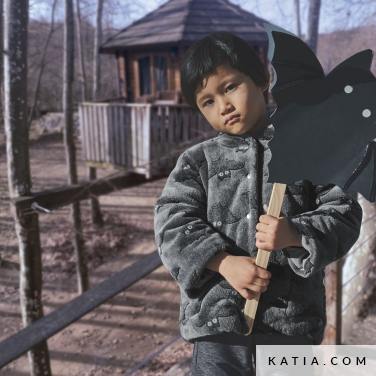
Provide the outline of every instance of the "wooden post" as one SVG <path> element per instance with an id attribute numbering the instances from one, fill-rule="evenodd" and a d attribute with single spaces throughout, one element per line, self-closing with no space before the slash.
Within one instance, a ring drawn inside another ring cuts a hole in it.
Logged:
<path id="1" fill-rule="evenodd" d="M 327 324 L 325 330 L 324 339 L 322 343 L 324 345 L 333 345 L 340 344 L 341 340 L 341 329 L 342 301 L 341 297 L 342 285 L 342 279 L 341 277 L 342 273 L 341 260 L 338 261 L 327 266 L 325 270 L 325 278 L 326 304 Z"/>
<path id="2" fill-rule="evenodd" d="M 4 2 L 3 0 L 0 0 L 0 130 L 4 125 L 4 68 L 3 64 L 4 60 L 3 55 L 4 57 L 4 20 L 3 16 Z"/>
<path id="3" fill-rule="evenodd" d="M 336 293 L 336 297 L 337 295 L 336 304 L 336 345 L 341 345 L 342 341 L 342 287 L 343 281 L 342 274 L 344 261 L 343 257 L 336 262 L 337 266 L 337 270 Z"/>
<path id="4" fill-rule="evenodd" d="M 77 184 L 76 151 L 73 135 L 73 91 L 74 69 L 74 26 L 73 5 L 72 0 L 65 0 L 64 40 L 64 91 L 63 100 L 64 122 L 65 129 L 64 136 L 66 155 L 68 167 L 68 185 Z M 71 217 L 74 234 L 74 245 L 75 251 L 79 294 L 89 289 L 89 282 L 86 262 L 84 242 L 82 231 L 80 209 L 80 203 L 75 203 L 71 205 Z"/>
<path id="5" fill-rule="evenodd" d="M 6 0 L 4 38 L 4 89 L 5 105 L 4 110 L 7 141 L 7 159 L 9 190 L 11 198 L 17 197 L 29 194 L 31 189 L 31 179 L 29 157 L 29 136 L 27 112 L 27 39 L 29 1 L 18 2 Z M 28 214 L 18 211 L 12 205 L 11 209 L 16 223 L 15 227 L 19 242 L 20 266 L 20 300 L 23 325 L 27 326 L 43 316 L 41 297 L 42 276 L 41 271 L 41 253 L 38 220 L 38 214 L 34 213 Z M 47 343 L 44 341 L 28 352 L 31 375 L 51 375 L 50 363 Z"/>

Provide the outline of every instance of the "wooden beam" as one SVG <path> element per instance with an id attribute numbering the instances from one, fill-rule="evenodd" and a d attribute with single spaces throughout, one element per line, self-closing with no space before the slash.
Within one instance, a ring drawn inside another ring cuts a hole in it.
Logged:
<path id="1" fill-rule="evenodd" d="M 327 324 L 325 330 L 324 338 L 322 344 L 325 345 L 333 345 L 340 344 L 336 341 L 340 341 L 340 335 L 339 331 L 341 330 L 340 326 L 341 324 L 338 320 L 338 316 L 342 314 L 338 309 L 338 305 L 337 301 L 338 297 L 337 293 L 338 289 L 338 261 L 333 263 L 332 263 L 325 268 L 325 278 L 324 278 L 326 294 L 326 306 Z"/>
<path id="2" fill-rule="evenodd" d="M 46 340 L 81 318 L 108 300 L 146 276 L 162 265 L 157 249 L 155 251 L 118 273 L 59 308 L 13 335 L 0 343 L 0 369 L 22 355 L 41 342 Z"/>
<path id="3" fill-rule="evenodd" d="M 17 212 L 22 212 L 26 210 L 30 211 L 32 203 L 35 202 L 42 207 L 51 210 L 71 204 L 82 200 L 89 199 L 91 195 L 99 196 L 108 194 L 114 191 L 131 187 L 157 180 L 166 177 L 166 175 L 158 175 L 154 176 L 150 179 L 148 179 L 143 175 L 132 173 L 123 173 L 112 177 L 101 179 L 91 182 L 87 182 L 80 184 L 76 184 L 69 186 L 56 188 L 56 189 L 44 191 L 23 196 L 9 199 L 16 208 Z"/>

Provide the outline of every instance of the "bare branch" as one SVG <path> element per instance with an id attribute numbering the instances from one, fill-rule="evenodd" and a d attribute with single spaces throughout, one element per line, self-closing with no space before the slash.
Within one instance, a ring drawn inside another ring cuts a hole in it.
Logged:
<path id="1" fill-rule="evenodd" d="M 38 76 L 34 98 L 30 111 L 28 121 L 28 127 L 30 128 L 36 104 L 38 97 L 40 86 L 42 76 L 45 65 L 45 60 L 47 49 L 51 39 L 52 35 L 55 31 L 54 27 L 54 23 L 55 11 L 58 0 L 54 0 L 51 13 L 51 17 L 50 30 L 44 47 L 42 56 L 40 64 L 40 68 Z"/>

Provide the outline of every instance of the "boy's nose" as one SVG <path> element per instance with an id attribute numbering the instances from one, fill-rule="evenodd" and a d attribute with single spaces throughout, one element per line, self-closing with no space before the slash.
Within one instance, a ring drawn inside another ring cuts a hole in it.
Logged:
<path id="1" fill-rule="evenodd" d="M 227 101 L 223 101 L 221 104 L 220 111 L 221 109 L 221 115 L 225 115 L 233 111 L 234 109 L 233 105 L 229 102 Z"/>

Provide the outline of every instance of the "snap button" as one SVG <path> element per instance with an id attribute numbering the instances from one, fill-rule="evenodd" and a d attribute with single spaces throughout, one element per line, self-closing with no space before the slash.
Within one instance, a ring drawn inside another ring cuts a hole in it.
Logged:
<path id="1" fill-rule="evenodd" d="M 318 199 L 316 199 L 316 204 L 319 204 L 320 202 L 320 200 Z"/>
<path id="2" fill-rule="evenodd" d="M 371 115 L 371 111 L 369 109 L 365 109 L 362 113 L 363 116 L 365 117 L 369 117 Z"/>
<path id="3" fill-rule="evenodd" d="M 207 324 L 210 328 L 212 326 L 212 322 L 209 321 Z"/>
<path id="4" fill-rule="evenodd" d="M 211 321 L 215 324 L 215 322 L 216 324 L 218 320 L 215 318 Z"/>
<path id="5" fill-rule="evenodd" d="M 189 234 L 190 232 L 191 231 L 187 230 L 186 229 L 185 234 Z"/>
<path id="6" fill-rule="evenodd" d="M 247 177 L 249 180 L 251 178 L 251 174 L 248 174 Z"/>
<path id="7" fill-rule="evenodd" d="M 190 225 L 189 224 L 188 229 L 192 229 L 192 225 Z"/>
<path id="8" fill-rule="evenodd" d="M 220 171 L 219 176 L 223 176 L 223 172 L 221 172 Z"/>
<path id="9" fill-rule="evenodd" d="M 251 214 L 247 214 L 247 219 L 250 219 L 251 218 Z"/>
<path id="10" fill-rule="evenodd" d="M 216 226 L 217 224 L 217 222 L 213 222 L 213 225 Z"/>
<path id="11" fill-rule="evenodd" d="M 217 223 L 217 226 L 221 226 L 222 224 L 221 220 L 220 222 L 219 220 Z"/>
<path id="12" fill-rule="evenodd" d="M 225 172 L 226 175 L 230 173 L 229 172 L 227 169 Z"/>

